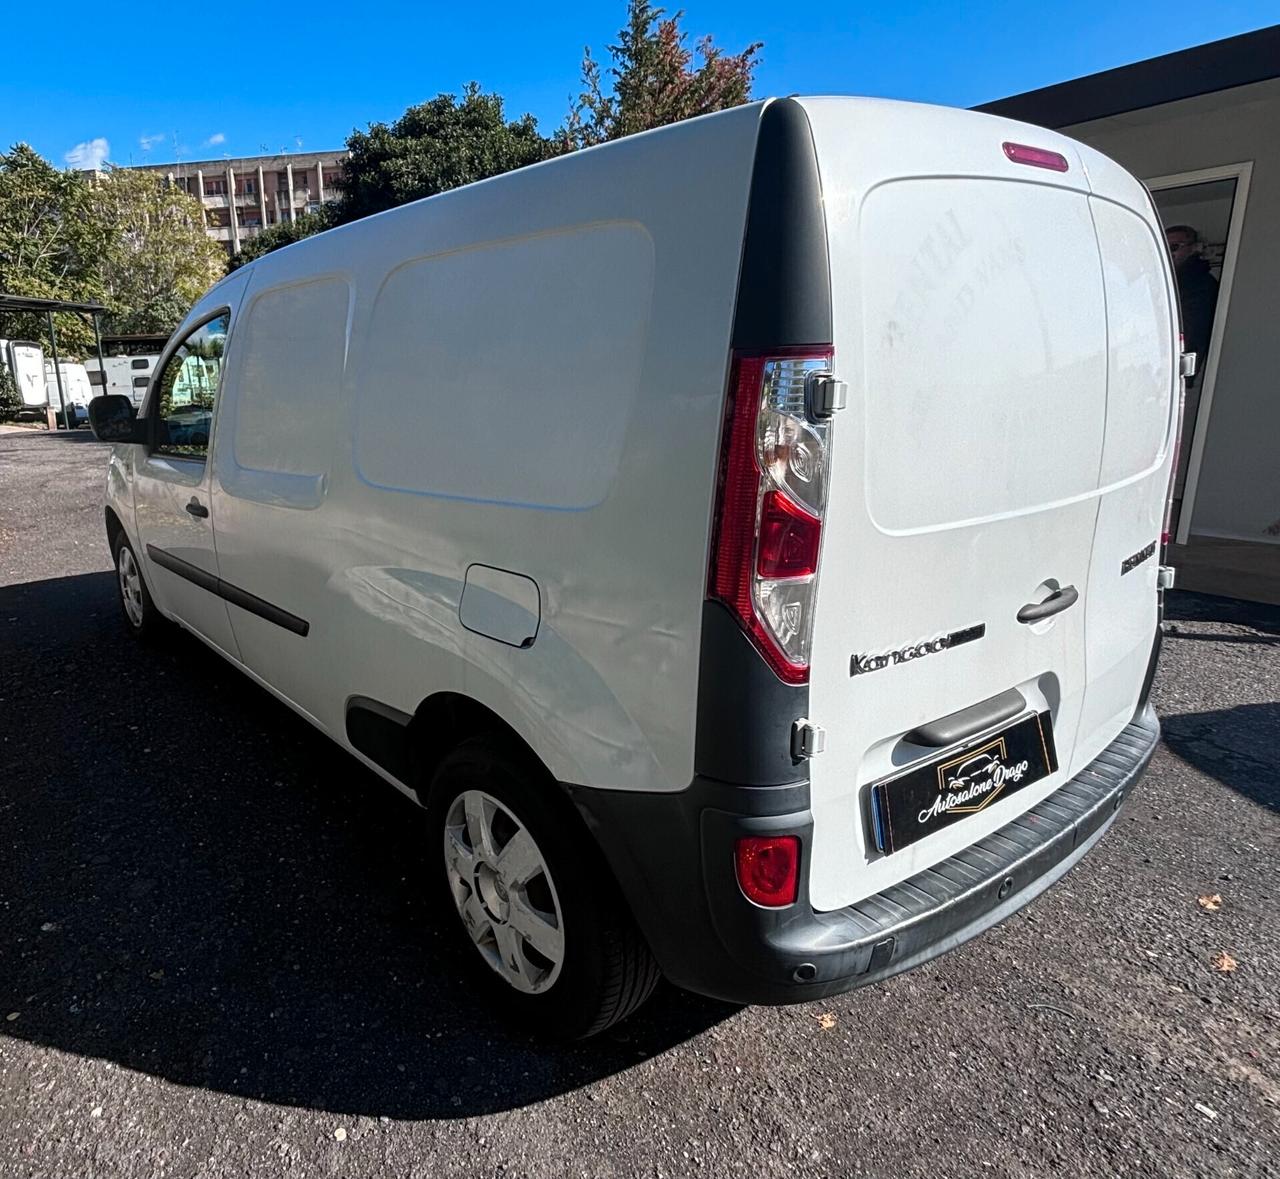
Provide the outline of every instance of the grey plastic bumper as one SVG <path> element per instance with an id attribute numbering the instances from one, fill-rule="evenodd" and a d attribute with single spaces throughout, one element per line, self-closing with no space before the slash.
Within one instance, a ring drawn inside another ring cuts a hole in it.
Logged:
<path id="1" fill-rule="evenodd" d="M 570 787 L 571 795 L 591 826 L 663 970 L 673 982 L 692 990 L 740 1003 L 802 1002 L 884 979 L 946 952 L 993 926 L 1039 895 L 1072 868 L 1104 833 L 1154 753 L 1160 729 L 1153 711 L 1146 707 L 1092 763 L 1040 803 L 995 832 L 939 864 L 854 905 L 832 912 L 815 912 L 808 901 L 806 872 L 797 903 L 784 909 L 763 909 L 749 903 L 738 890 L 732 869 L 734 843 L 742 834 L 795 833 L 807 847 L 813 830 L 806 784 L 753 789 L 699 779 L 678 796 L 640 796 Z"/>

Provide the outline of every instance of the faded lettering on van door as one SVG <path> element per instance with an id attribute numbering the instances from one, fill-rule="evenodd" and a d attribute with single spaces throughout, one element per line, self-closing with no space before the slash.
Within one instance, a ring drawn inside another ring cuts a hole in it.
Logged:
<path id="1" fill-rule="evenodd" d="M 612 223 L 502 242 L 412 261 L 391 272 L 378 294 L 358 373 L 356 465 L 364 481 L 388 489 L 523 506 L 570 510 L 595 507 L 609 494 L 638 387 L 653 286 L 654 248 L 646 229 L 635 223 Z M 465 352 L 455 345 L 460 339 L 484 342 Z"/>
<path id="2" fill-rule="evenodd" d="M 880 186 L 867 197 L 861 222 L 867 393 L 865 481 L 869 508 L 876 525 L 888 532 L 913 532 L 1036 510 L 1049 502 L 1081 497 L 1096 490 L 1106 408 L 1106 326 L 1098 253 L 1087 199 L 1076 193 L 1038 185 L 974 179 L 901 181 Z M 898 325 L 891 337 L 883 328 L 889 321 Z"/>

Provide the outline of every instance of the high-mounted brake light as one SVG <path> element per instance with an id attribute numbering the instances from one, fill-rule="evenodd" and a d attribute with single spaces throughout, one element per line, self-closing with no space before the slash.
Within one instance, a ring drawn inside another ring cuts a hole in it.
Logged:
<path id="1" fill-rule="evenodd" d="M 739 885 L 746 897 L 756 904 L 767 907 L 782 907 L 796 902 L 798 891 L 800 840 L 794 835 L 777 836 L 751 836 L 738 839 L 735 850 L 735 869 Z"/>
<path id="2" fill-rule="evenodd" d="M 726 604 L 773 670 L 787 684 L 808 682 L 812 619 L 829 466 L 830 422 L 811 412 L 815 378 L 830 373 L 832 350 L 828 345 L 753 356 L 737 355 L 732 365 L 709 586 L 710 596 Z"/>
<path id="3" fill-rule="evenodd" d="M 1056 152 L 1031 146 L 1009 142 L 1005 142 L 1001 145 L 1007 158 L 1014 162 L 1061 172 L 1068 172 L 1069 166 L 1066 157 Z"/>

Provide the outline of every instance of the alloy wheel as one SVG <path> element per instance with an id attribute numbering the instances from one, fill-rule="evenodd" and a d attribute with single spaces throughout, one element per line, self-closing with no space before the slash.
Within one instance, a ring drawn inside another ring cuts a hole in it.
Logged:
<path id="1" fill-rule="evenodd" d="M 564 961 L 563 916 L 551 872 L 529 829 L 502 803 L 482 790 L 465 790 L 453 800 L 445 821 L 444 852 L 448 882 L 464 927 L 489 967 L 518 991 L 537 995 L 555 983 Z"/>
<path id="2" fill-rule="evenodd" d="M 142 580 L 133 552 L 128 545 L 122 545 L 119 551 L 117 562 L 118 577 L 122 601 L 127 618 L 133 627 L 139 628 L 143 625 L 144 615 Z"/>

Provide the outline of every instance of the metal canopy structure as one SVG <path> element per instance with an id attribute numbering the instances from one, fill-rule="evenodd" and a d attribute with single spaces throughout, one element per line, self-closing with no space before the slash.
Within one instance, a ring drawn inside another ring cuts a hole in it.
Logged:
<path id="1" fill-rule="evenodd" d="M 53 316 L 55 312 L 71 312 L 91 317 L 93 327 L 100 372 L 105 373 L 100 328 L 100 317 L 107 309 L 97 302 L 81 302 L 11 295 L 0 292 L 0 316 L 10 313 L 36 313 L 45 315 L 49 333 L 55 381 L 58 393 L 61 428 L 72 428 L 67 410 L 57 349 L 57 339 Z"/>

